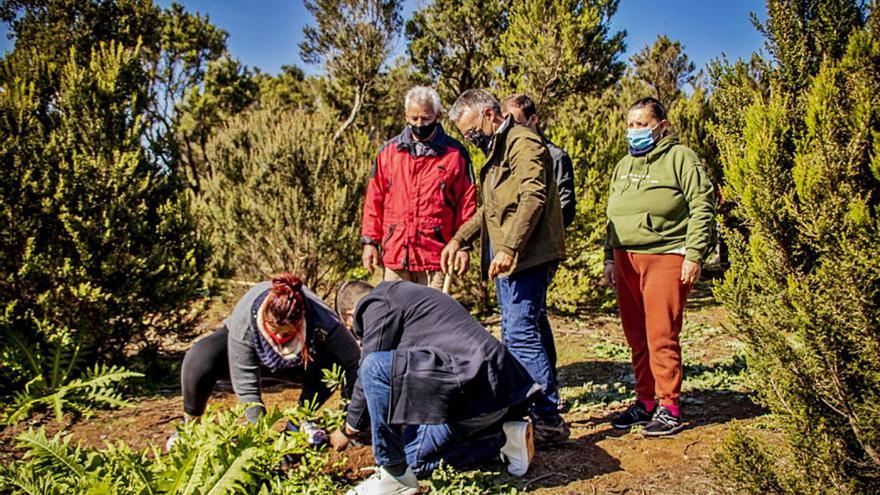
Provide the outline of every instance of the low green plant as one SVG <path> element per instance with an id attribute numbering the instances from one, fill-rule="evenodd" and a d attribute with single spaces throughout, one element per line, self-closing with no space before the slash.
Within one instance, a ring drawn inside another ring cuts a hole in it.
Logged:
<path id="1" fill-rule="evenodd" d="M 708 390 L 726 390 L 744 392 L 746 387 L 746 358 L 741 352 L 729 360 L 708 365 L 700 363 L 685 363 L 684 368 L 684 381 L 683 386 L 685 390 L 701 389 Z"/>
<path id="2" fill-rule="evenodd" d="M 592 354 L 602 359 L 623 360 L 629 360 L 631 353 L 630 348 L 625 345 L 609 342 L 600 342 L 591 347 Z"/>
<path id="3" fill-rule="evenodd" d="M 277 424 L 286 418 L 301 419 L 299 411 L 271 408 L 254 426 L 243 421 L 244 406 L 220 412 L 209 412 L 199 421 L 182 424 L 178 428 L 179 439 L 168 453 L 163 453 L 154 446 L 136 452 L 121 442 L 98 449 L 89 449 L 71 445 L 70 439 L 59 434 L 49 439 L 42 428 L 29 430 L 16 438 L 17 445 L 26 451 L 23 458 L 0 470 L 0 493 L 9 494 L 61 493 L 77 495 L 123 495 L 146 494 L 217 495 L 233 493 L 278 494 L 323 494 L 336 492 L 344 465 L 344 459 L 334 461 L 321 450 L 310 446 L 304 433 L 279 434 Z"/>
<path id="4" fill-rule="evenodd" d="M 472 471 L 459 471 L 443 463 L 439 468 L 435 470 L 425 484 L 430 488 L 430 493 L 438 495 L 483 495 L 487 494 L 504 495 L 514 495 L 522 492 L 510 483 L 514 480 L 508 475 L 496 472 L 476 470 Z"/>
<path id="5" fill-rule="evenodd" d="M 89 417 L 95 409 L 123 407 L 131 404 L 122 397 L 120 385 L 128 379 L 142 377 L 140 373 L 132 372 L 118 366 L 96 364 L 81 373 L 81 344 L 60 342 L 40 348 L 27 342 L 21 333 L 11 332 L 7 336 L 7 341 L 13 344 L 23 357 L 24 370 L 30 378 L 22 389 L 14 392 L 3 410 L 2 419 L 3 424 L 12 424 L 27 418 L 36 411 L 51 411 L 57 420 L 61 420 L 65 412 L 72 412 L 76 415 Z"/>
<path id="6" fill-rule="evenodd" d="M 617 407 L 633 400 L 632 385 L 620 382 L 597 384 L 590 381 L 578 387 L 565 387 L 561 389 L 562 398 L 570 405 L 570 411 L 574 412 L 585 411 L 593 409 L 603 409 Z"/>

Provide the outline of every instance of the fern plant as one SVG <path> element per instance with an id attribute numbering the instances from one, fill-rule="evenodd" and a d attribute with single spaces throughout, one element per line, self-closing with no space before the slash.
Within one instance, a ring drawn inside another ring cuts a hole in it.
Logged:
<path id="1" fill-rule="evenodd" d="M 11 424 L 25 419 L 37 410 L 50 410 L 59 421 L 66 410 L 88 418 L 94 409 L 123 407 L 131 404 L 122 397 L 119 386 L 125 380 L 144 376 L 120 367 L 96 364 L 77 377 L 82 362 L 79 342 L 65 345 L 63 341 L 42 349 L 24 339 L 23 335 L 14 331 L 8 333 L 7 340 L 15 346 L 24 359 L 25 367 L 31 377 L 22 390 L 16 391 L 9 400 L 2 416 L 4 424 Z"/>
<path id="2" fill-rule="evenodd" d="M 162 453 L 155 446 L 135 452 L 122 442 L 111 444 L 102 449 L 87 449 L 70 445 L 70 440 L 59 435 L 49 439 L 42 428 L 29 430 L 17 437 L 18 446 L 26 451 L 23 458 L 0 470 L 0 493 L 6 495 L 60 493 L 76 495 L 135 495 L 156 494 L 179 495 L 218 495 L 238 493 L 285 494 L 323 494 L 337 492 L 345 465 L 345 459 L 331 460 L 324 450 L 310 445 L 303 433 L 279 434 L 279 424 L 288 417 L 301 421 L 302 410 L 272 408 L 253 426 L 243 420 L 244 406 L 233 409 L 221 412 L 210 411 L 200 421 L 183 424 L 178 428 L 179 439 L 168 453 Z M 299 460 L 293 466 L 285 461 L 290 455 Z"/>

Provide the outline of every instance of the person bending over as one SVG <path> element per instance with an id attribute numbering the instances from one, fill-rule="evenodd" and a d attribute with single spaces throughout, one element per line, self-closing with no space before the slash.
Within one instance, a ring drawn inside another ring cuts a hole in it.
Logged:
<path id="1" fill-rule="evenodd" d="M 272 280 L 256 284 L 239 300 L 231 314 L 216 331 L 195 343 L 185 355 L 181 369 L 181 381 L 185 418 L 191 420 L 202 416 L 217 380 L 230 380 L 239 402 L 249 404 L 245 414 L 249 422 L 255 423 L 264 409 L 261 394 L 262 380 L 297 381 L 304 374 L 300 404 L 321 405 L 330 397 L 332 391 L 324 384 L 322 370 L 331 368 L 335 364 L 344 370 L 346 383 L 342 396 L 350 397 L 357 375 L 360 352 L 358 344 L 351 332 L 344 327 L 334 311 L 291 273 L 274 275 Z M 167 446 L 173 445 L 176 436 L 172 435 Z"/>
<path id="2" fill-rule="evenodd" d="M 349 491 L 348 495 L 406 495 L 418 493 L 417 478 L 427 476 L 442 462 L 460 469 L 503 455 L 509 460 L 508 472 L 520 476 L 525 473 L 534 454 L 531 423 L 522 420 L 528 412 L 530 396 L 540 391 L 523 366 L 455 300 L 439 291 L 409 282 L 382 282 L 375 289 L 363 282 L 348 282 L 341 287 L 337 296 L 337 311 L 361 339 L 363 348 L 360 372 L 347 413 L 347 434 L 371 428 L 373 455 L 379 468 L 376 474 Z"/>

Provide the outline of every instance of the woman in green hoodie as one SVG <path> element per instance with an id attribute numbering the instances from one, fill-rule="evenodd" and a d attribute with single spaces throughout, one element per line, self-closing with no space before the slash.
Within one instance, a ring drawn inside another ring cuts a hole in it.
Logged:
<path id="1" fill-rule="evenodd" d="M 682 378 L 682 366 L 679 336 L 683 321 L 683 308 L 692 285 L 700 278 L 702 258 L 708 250 L 714 222 L 715 205 L 712 185 L 696 154 L 670 133 L 665 108 L 655 98 L 643 98 L 632 104 L 627 116 L 629 153 L 615 166 L 607 209 L 608 220 L 605 247 L 605 281 L 616 288 L 623 330 L 631 350 L 636 380 L 636 402 L 612 421 L 614 428 L 627 429 L 635 425 L 644 425 L 643 435 L 660 436 L 674 434 L 684 426 L 678 404 Z"/>

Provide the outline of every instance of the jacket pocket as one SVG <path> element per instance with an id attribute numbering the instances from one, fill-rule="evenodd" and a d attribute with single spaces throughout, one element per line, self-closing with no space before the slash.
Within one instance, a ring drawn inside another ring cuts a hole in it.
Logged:
<path id="1" fill-rule="evenodd" d="M 445 245 L 447 243 L 446 242 L 443 236 L 441 227 L 439 226 L 435 226 L 432 228 L 435 239 L 440 242 L 440 243 Z"/>
<path id="2" fill-rule="evenodd" d="M 455 210 L 455 205 L 449 197 L 447 193 L 447 183 L 444 178 L 440 183 L 440 192 L 445 206 L 454 212 Z"/>
<path id="3" fill-rule="evenodd" d="M 383 246 L 384 247 L 392 237 L 394 233 L 396 226 L 396 224 L 391 224 L 385 237 L 382 242 Z"/>
<path id="4" fill-rule="evenodd" d="M 656 244 L 665 241 L 664 237 L 653 228 L 649 214 L 645 212 L 639 214 L 615 216 L 610 219 L 611 227 L 611 236 L 612 246 L 617 247 L 632 247 Z"/>

